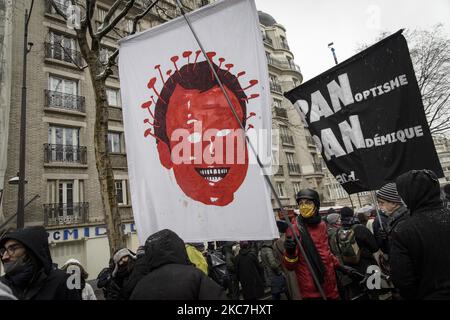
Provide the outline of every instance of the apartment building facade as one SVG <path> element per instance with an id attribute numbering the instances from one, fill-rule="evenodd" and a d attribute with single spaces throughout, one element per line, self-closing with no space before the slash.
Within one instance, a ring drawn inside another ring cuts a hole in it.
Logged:
<path id="1" fill-rule="evenodd" d="M 258 11 L 259 20 L 265 48 L 269 72 L 270 88 L 273 101 L 272 110 L 273 119 L 272 128 L 279 131 L 278 149 L 273 151 L 273 157 L 278 160 L 278 169 L 271 178 L 282 206 L 288 208 L 296 208 L 295 194 L 303 188 L 311 188 L 317 190 L 321 196 L 324 204 L 328 203 L 328 195 L 325 190 L 320 155 L 307 129 L 302 122 L 299 115 L 290 102 L 283 96 L 283 92 L 287 92 L 302 83 L 303 79 L 300 68 L 294 61 L 294 56 L 289 47 L 286 35 L 286 29 L 267 13 Z M 279 209 L 279 205 L 272 195 L 272 203 L 275 210 Z"/>
<path id="2" fill-rule="evenodd" d="M 26 202 L 36 196 L 40 196 L 25 208 L 25 226 L 44 225 L 49 233 L 49 238 L 53 259 L 61 266 L 68 258 L 75 258 L 85 265 L 91 277 L 95 277 L 102 268 L 108 265 L 109 249 L 104 220 L 94 150 L 95 101 L 94 94 L 87 69 L 79 70 L 84 63 L 75 38 L 76 34 L 56 12 L 47 1 L 35 1 L 29 25 L 29 41 L 34 43 L 32 49 L 28 55 L 26 145 Z M 2 116 L 0 129 L 1 155 L 7 159 L 0 159 L 0 169 L 4 177 L 2 206 L 5 219 L 16 213 L 18 186 L 6 182 L 17 175 L 19 163 L 20 109 L 21 101 L 23 36 L 24 14 L 29 5 L 28 1 L 6 1 L 4 11 L 9 13 L 11 37 L 7 46 L 11 53 L 7 64 L 10 70 L 5 81 L 11 85 L 4 95 L 7 106 L 2 105 L 0 109 Z M 131 205 L 128 179 L 118 73 L 115 67 L 114 73 L 106 82 L 109 108 L 108 143 L 114 174 L 117 198 L 129 248 L 136 250 L 138 246 Z M 138 30 L 145 30 L 181 14 L 173 0 L 160 1 L 138 25 Z M 100 62 L 105 61 L 118 46 L 116 41 L 132 31 L 132 19 L 126 18 L 103 39 Z M 99 28 L 113 0 L 97 1 L 93 21 L 94 28 Z M 203 0 L 182 1 L 187 12 L 212 2 Z M 141 11 L 147 0 L 136 1 L 132 14 Z M 66 10 L 71 1 L 65 0 L 55 0 L 61 10 Z"/>

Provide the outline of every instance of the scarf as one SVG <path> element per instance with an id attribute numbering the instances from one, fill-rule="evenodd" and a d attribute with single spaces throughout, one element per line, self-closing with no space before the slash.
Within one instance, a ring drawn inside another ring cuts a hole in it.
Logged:
<path id="1" fill-rule="evenodd" d="M 307 229 L 306 223 L 311 224 L 318 224 L 321 220 L 320 215 L 315 214 L 313 217 L 305 219 L 299 216 L 297 220 L 298 224 L 297 224 L 301 237 L 301 244 L 310 263 L 313 271 L 317 277 L 320 284 L 323 284 L 324 280 L 325 271 L 325 267 L 322 260 L 312 239 Z"/>

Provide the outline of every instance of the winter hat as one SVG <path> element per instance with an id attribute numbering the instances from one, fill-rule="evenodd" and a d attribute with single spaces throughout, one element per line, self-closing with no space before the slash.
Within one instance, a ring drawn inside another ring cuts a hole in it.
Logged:
<path id="1" fill-rule="evenodd" d="M 397 191 L 397 188 L 395 183 L 391 182 L 392 183 L 388 183 L 379 189 L 376 193 L 377 197 L 380 199 L 393 203 L 401 204 L 403 203 Z"/>
<path id="2" fill-rule="evenodd" d="M 348 207 L 344 207 L 340 210 L 340 214 L 341 218 L 350 218 L 354 216 L 354 212 L 353 209 L 352 209 Z"/>
<path id="3" fill-rule="evenodd" d="M 114 277 L 118 271 L 119 266 L 118 265 L 119 261 L 124 257 L 126 256 L 130 256 L 132 259 L 136 259 L 136 257 L 130 250 L 126 248 L 122 248 L 115 253 L 113 257 L 114 265 L 115 265 L 112 275 Z"/>
<path id="4" fill-rule="evenodd" d="M 337 222 L 340 217 L 341 216 L 337 213 L 331 213 L 333 214 L 328 214 L 326 217 L 326 222 L 331 225 L 336 224 L 334 223 L 338 223 Z"/>

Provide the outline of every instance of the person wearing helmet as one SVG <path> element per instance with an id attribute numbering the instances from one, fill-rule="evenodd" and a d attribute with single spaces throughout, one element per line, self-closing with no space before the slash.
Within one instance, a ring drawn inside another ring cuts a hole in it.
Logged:
<path id="1" fill-rule="evenodd" d="M 341 267 L 337 259 L 332 253 L 329 246 L 326 223 L 323 222 L 319 213 L 320 205 L 320 200 L 319 195 L 315 190 L 309 189 L 302 189 L 296 196 L 296 200 L 299 207 L 300 214 L 292 220 L 293 227 L 298 237 L 306 255 L 327 299 L 339 299 L 339 295 L 335 273 L 335 268 L 346 268 Z M 299 249 L 295 240 L 291 229 L 288 229 L 286 234 L 285 249 L 283 263 L 288 270 L 294 270 L 296 273 L 300 293 L 303 299 L 320 299 L 321 295 L 306 262 Z"/>

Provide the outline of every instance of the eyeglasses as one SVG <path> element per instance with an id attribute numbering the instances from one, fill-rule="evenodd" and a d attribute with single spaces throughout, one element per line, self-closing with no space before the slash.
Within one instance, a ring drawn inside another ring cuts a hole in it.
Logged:
<path id="1" fill-rule="evenodd" d="M 4 253 L 7 252 L 9 256 L 15 255 L 14 254 L 17 249 L 19 249 L 23 248 L 23 246 L 19 244 L 13 244 L 6 248 L 5 247 L 1 248 L 0 249 L 0 257 L 3 257 Z"/>

